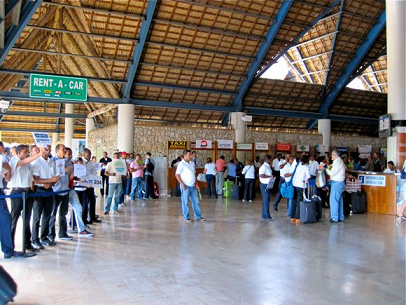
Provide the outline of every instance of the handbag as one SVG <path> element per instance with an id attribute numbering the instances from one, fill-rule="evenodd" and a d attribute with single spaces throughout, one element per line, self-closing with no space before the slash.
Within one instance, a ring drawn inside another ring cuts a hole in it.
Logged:
<path id="1" fill-rule="evenodd" d="M 206 174 L 202 173 L 200 173 L 199 175 L 198 173 L 197 179 L 198 181 L 203 182 L 207 182 L 206 178 Z"/>
<path id="2" fill-rule="evenodd" d="M 293 199 L 294 195 L 294 187 L 292 183 L 296 170 L 299 164 L 299 162 L 296 166 L 294 171 L 289 182 L 285 182 L 281 185 L 280 189 L 280 193 L 282 197 L 289 199 Z"/>
<path id="3" fill-rule="evenodd" d="M 320 170 L 317 170 L 316 175 L 316 184 L 318 188 L 324 188 L 322 187 L 326 186 L 327 182 L 325 169 L 324 168 Z"/>

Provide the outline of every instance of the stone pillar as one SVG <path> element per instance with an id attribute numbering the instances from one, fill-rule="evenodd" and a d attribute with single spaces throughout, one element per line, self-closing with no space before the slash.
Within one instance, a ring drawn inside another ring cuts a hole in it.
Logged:
<path id="1" fill-rule="evenodd" d="M 56 142 L 58 142 L 60 138 L 60 137 L 59 133 L 52 133 L 52 138 L 53 148 L 55 148 L 56 144 Z"/>
<path id="2" fill-rule="evenodd" d="M 231 120 L 231 124 L 235 131 L 235 142 L 238 143 L 245 143 L 246 141 L 246 122 L 242 120 L 242 118 L 245 114 L 242 112 L 235 112 L 230 114 Z M 237 152 L 237 156 L 238 160 L 244 164 L 245 164 L 246 154 L 245 152 Z"/>
<path id="3" fill-rule="evenodd" d="M 331 143 L 331 120 L 329 119 L 319 119 L 318 122 L 318 133 L 322 135 L 323 137 L 323 145 L 326 145 L 330 147 Z"/>
<path id="4" fill-rule="evenodd" d="M 66 147 L 72 147 L 72 142 L 74 130 L 73 118 L 65 118 L 65 136 L 64 143 Z M 73 114 L 74 112 L 74 104 L 65 104 L 65 113 L 69 114 Z"/>
<path id="5" fill-rule="evenodd" d="M 134 148 L 134 114 L 135 106 L 132 104 L 123 104 L 118 106 L 118 133 L 117 146 L 120 151 L 125 151 L 129 153 L 133 152 Z"/>
<path id="6" fill-rule="evenodd" d="M 89 144 L 89 132 L 95 129 L 96 129 L 95 123 L 93 118 L 87 118 L 86 121 L 86 146 L 90 145 Z"/>
<path id="7" fill-rule="evenodd" d="M 406 1 L 386 1 L 386 13 L 387 49 L 387 71 L 388 93 L 388 111 L 391 115 L 391 119 L 397 121 L 406 120 L 406 58 L 406 40 L 405 36 L 406 30 L 406 23 L 404 17 L 406 13 Z M 406 128 L 398 126 L 392 136 L 387 140 L 388 156 L 388 161 L 394 161 L 398 168 L 402 168 L 403 163 L 406 156 L 404 146 L 406 143 L 405 139 L 406 135 Z"/>

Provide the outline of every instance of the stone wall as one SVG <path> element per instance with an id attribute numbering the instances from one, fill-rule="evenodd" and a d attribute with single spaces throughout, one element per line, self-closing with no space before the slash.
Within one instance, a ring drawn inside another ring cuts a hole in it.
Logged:
<path id="1" fill-rule="evenodd" d="M 154 156 L 162 157 L 166 155 L 166 144 L 169 140 L 192 141 L 199 139 L 208 139 L 212 140 L 225 139 L 234 139 L 234 130 L 227 129 L 213 128 L 201 129 L 203 128 L 159 126 L 145 126 L 135 125 L 134 130 L 134 152 L 144 154 L 148 151 Z M 290 143 L 294 145 L 300 144 L 314 146 L 322 143 L 322 136 L 317 134 L 303 133 L 272 132 L 254 131 L 248 131 L 247 136 L 247 143 L 254 142 L 267 142 L 273 144 L 278 143 Z M 117 125 L 113 125 L 108 127 L 94 130 L 90 132 L 88 146 L 94 154 L 101 155 L 101 151 L 107 151 L 110 155 L 117 146 Z M 374 151 L 378 151 L 380 147 L 386 147 L 386 139 L 367 137 L 333 135 L 331 141 L 331 147 L 340 146 L 349 147 L 350 151 L 356 151 L 358 145 L 372 145 Z M 168 160 L 173 160 L 181 152 L 175 150 L 170 152 Z M 226 159 L 231 158 L 231 151 L 222 151 L 220 153 L 225 155 Z M 200 152 L 202 162 L 210 153 L 205 152 Z"/>

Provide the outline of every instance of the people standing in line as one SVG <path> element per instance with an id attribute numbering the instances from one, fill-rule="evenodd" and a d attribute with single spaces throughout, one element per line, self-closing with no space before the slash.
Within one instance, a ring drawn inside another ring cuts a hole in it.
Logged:
<path id="1" fill-rule="evenodd" d="M 294 169 L 293 164 L 295 160 L 295 158 L 290 155 L 287 163 L 286 162 L 280 172 L 281 176 L 281 180 L 287 183 L 290 182 L 291 178 L 295 168 Z M 292 203 L 293 199 L 287 199 L 287 216 L 291 217 L 289 216 L 291 215 Z M 280 195 L 280 190 L 279 193 Z"/>
<path id="2" fill-rule="evenodd" d="M 303 194 L 306 188 L 306 185 L 311 177 L 310 175 L 309 160 L 309 155 L 303 155 L 298 166 L 297 165 L 296 171 L 292 183 L 295 189 L 294 196 L 292 203 L 291 213 L 290 218 L 291 216 L 291 221 L 300 224 L 300 202 L 304 200 Z"/>
<path id="3" fill-rule="evenodd" d="M 143 163 L 142 165 L 141 155 L 137 154 L 134 161 L 130 164 L 130 170 L 132 174 L 132 183 L 131 196 L 131 200 L 135 200 L 135 190 L 137 190 L 138 198 L 140 200 L 142 200 L 143 196 L 142 192 L 143 188 L 144 168 Z"/>
<path id="4" fill-rule="evenodd" d="M 110 183 L 109 188 L 109 194 L 105 206 L 104 211 L 104 215 L 109 214 L 112 201 L 114 196 L 113 213 L 123 213 L 119 209 L 120 198 L 122 194 L 123 190 L 122 177 L 123 175 L 119 173 L 116 169 L 114 165 L 115 160 L 119 160 L 119 154 L 117 151 L 113 156 L 113 161 L 108 164 L 106 168 L 105 175 L 110 176 L 109 183 Z"/>
<path id="5" fill-rule="evenodd" d="M 371 157 L 372 156 L 368 156 L 367 158 L 367 162 L 365 166 L 364 165 L 364 170 L 367 171 L 374 171 L 375 167 L 374 168 L 374 163 Z"/>
<path id="6" fill-rule="evenodd" d="M 130 155 L 126 152 L 122 152 L 122 158 L 124 162 L 125 160 L 128 169 L 125 175 L 123 175 L 123 189 L 125 198 L 127 198 L 130 196 L 131 188 L 131 180 L 130 163 L 131 165 L 130 159 Z M 124 202 L 124 200 L 121 201 Z"/>
<path id="7" fill-rule="evenodd" d="M 226 165 L 225 158 L 222 154 L 216 161 L 216 191 L 218 196 L 222 196 L 223 195 L 224 177 L 224 173 L 226 169 Z"/>
<path id="8" fill-rule="evenodd" d="M 11 159 L 9 163 L 11 171 L 11 178 L 7 185 L 11 190 L 11 195 L 32 193 L 32 182 L 33 180 L 31 168 L 31 162 L 41 157 L 45 150 L 45 148 L 41 148 L 39 153 L 32 156 L 28 156 L 29 147 L 26 145 L 18 145 L 16 148 L 16 155 Z M 24 223 L 26 235 L 25 236 L 25 246 L 27 250 L 39 251 L 37 249 L 33 250 L 34 249 L 31 244 L 31 232 L 30 223 L 34 201 L 34 197 L 26 197 L 25 219 L 25 223 Z M 11 214 L 12 218 L 11 229 L 12 239 L 14 243 L 16 229 L 18 220 L 23 210 L 23 198 L 11 198 Z"/>
<path id="9" fill-rule="evenodd" d="M 270 189 L 267 189 L 268 184 L 270 180 L 273 176 L 272 175 L 272 171 L 271 167 L 272 161 L 272 157 L 269 155 L 265 155 L 263 164 L 262 165 L 259 170 L 259 173 L 260 187 L 263 200 L 262 203 L 262 219 L 267 220 L 271 220 L 273 219 L 269 211 L 270 201 Z"/>
<path id="10" fill-rule="evenodd" d="M 32 246 L 37 249 L 44 249 L 44 245 L 49 246 L 55 246 L 55 236 L 50 236 L 50 221 L 54 206 L 54 199 L 52 187 L 59 180 L 59 176 L 54 174 L 55 170 L 55 164 L 49 157 L 49 150 L 44 150 L 41 154 L 41 156 L 31 163 L 35 187 L 35 192 L 43 196 L 36 196 L 33 208 L 32 239 Z M 40 221 L 41 223 L 41 233 L 40 230 Z"/>
<path id="11" fill-rule="evenodd" d="M 319 165 L 319 164 L 316 160 L 315 155 L 312 154 L 310 157 L 309 165 L 310 173 L 312 179 L 316 179 L 316 173 L 318 169 Z"/>
<path id="12" fill-rule="evenodd" d="M 227 165 L 227 180 L 230 181 L 234 182 L 236 181 L 237 171 L 237 166 L 234 161 L 234 159 L 231 159 L 229 163 Z"/>
<path id="13" fill-rule="evenodd" d="M 290 154 L 286 154 L 285 157 L 286 158 L 281 158 L 279 162 L 280 176 L 277 193 L 276 193 L 273 205 L 273 209 L 274 211 L 278 211 L 278 206 L 282 197 L 280 191 L 280 189 L 281 185 L 286 181 L 281 173 L 281 171 L 288 162 L 291 156 Z M 276 181 L 275 182 L 276 184 Z"/>
<path id="14" fill-rule="evenodd" d="M 90 220 L 88 220 L 88 224 L 96 223 L 100 223 L 102 221 L 96 218 L 96 199 L 94 189 L 93 187 L 87 187 L 86 192 L 86 196 L 88 200 L 88 205 L 86 205 L 84 211 L 85 215 L 89 212 L 89 216 Z M 91 159 L 91 153 L 90 149 L 86 148 L 83 151 L 83 156 L 86 168 L 87 175 L 97 175 L 97 171 L 90 159 Z"/>
<path id="15" fill-rule="evenodd" d="M 205 175 L 206 173 L 207 190 L 206 188 L 207 195 L 210 199 L 212 192 L 215 196 L 215 198 L 219 198 L 218 197 L 216 190 L 216 165 L 209 156 L 207 159 L 207 163 L 205 164 L 204 173 Z"/>
<path id="16" fill-rule="evenodd" d="M 252 202 L 253 196 L 253 191 L 255 183 L 255 177 L 256 171 L 255 167 L 250 160 L 246 159 L 246 164 L 242 171 L 242 173 L 244 176 L 245 183 L 244 194 L 243 202 L 248 202 L 246 201 Z"/>
<path id="17" fill-rule="evenodd" d="M 102 163 L 101 175 L 102 179 L 102 187 L 100 190 L 101 195 L 104 196 L 104 194 L 108 195 L 108 191 L 109 177 L 105 175 L 105 169 L 108 163 L 112 161 L 113 160 L 109 157 L 107 152 L 103 152 L 103 158 L 101 158 L 99 162 Z"/>
<path id="18" fill-rule="evenodd" d="M 272 162 L 272 173 L 275 178 L 276 178 L 273 189 L 272 190 L 273 193 L 277 193 L 279 191 L 280 173 L 280 169 L 279 164 L 282 158 L 282 154 L 280 153 L 278 153 L 276 157 Z"/>
<path id="19" fill-rule="evenodd" d="M 69 208 L 69 192 L 64 193 L 59 193 L 54 195 L 54 201 L 53 210 L 50 219 L 50 227 L 49 240 L 55 239 L 56 235 L 56 231 L 55 226 L 57 214 L 59 209 L 58 219 L 58 223 L 59 229 L 58 234 L 58 238 L 62 240 L 72 240 L 73 238 L 67 234 L 67 223 L 66 216 L 68 212 Z M 55 148 L 56 156 L 52 158 L 53 163 L 54 167 L 54 174 L 60 173 L 58 181 L 54 184 L 52 188 L 54 192 L 58 192 L 70 189 L 69 188 L 70 175 L 73 174 L 74 169 L 72 164 L 68 165 L 67 160 L 65 157 L 66 150 L 65 145 L 61 144 L 57 144 Z M 59 171 L 57 167 L 59 162 L 61 167 L 63 165 L 62 169 Z"/>
<path id="20" fill-rule="evenodd" d="M 195 164 L 195 168 L 200 168 L 202 167 L 202 163 L 200 159 L 197 155 L 197 153 L 198 152 L 194 151 L 193 150 L 191 158 L 192 164 L 193 162 Z"/>
<path id="21" fill-rule="evenodd" d="M 261 166 L 262 165 L 260 161 L 260 157 L 258 156 L 256 156 L 255 159 L 254 165 L 258 171 Z"/>
<path id="22" fill-rule="evenodd" d="M 181 194 L 182 210 L 185 221 L 190 222 L 192 221 L 190 217 L 188 204 L 189 198 L 191 202 L 194 214 L 195 221 L 205 221 L 205 217 L 202 217 L 199 205 L 199 201 L 198 190 L 200 193 L 200 189 L 196 182 L 196 170 L 194 165 L 191 160 L 191 151 L 186 149 L 182 152 L 184 157 L 177 167 L 175 176 L 180 185 L 181 190 Z"/>
<path id="23" fill-rule="evenodd" d="M 152 153 L 148 152 L 145 155 L 144 170 L 145 170 L 144 174 L 145 178 L 144 187 L 144 195 L 143 199 L 155 199 L 157 198 L 154 193 L 154 185 L 153 187 L 154 180 L 153 175 L 154 167 L 155 167 L 153 162 L 151 159 L 151 154 Z"/>
<path id="24" fill-rule="evenodd" d="M 339 151 L 335 150 L 332 153 L 333 164 L 331 168 L 327 167 L 326 171 L 329 176 L 331 181 L 330 200 L 330 209 L 331 217 L 329 221 L 331 223 L 344 222 L 344 213 L 342 192 L 343 192 L 345 184 L 345 175 L 346 167 L 343 161 L 340 157 Z M 324 165 L 320 165 L 320 169 L 324 167 Z"/>
<path id="25" fill-rule="evenodd" d="M 4 198 L 0 198 L 0 239 L 1 249 L 4 255 L 4 258 L 7 259 L 14 257 L 24 257 L 22 258 L 32 257 L 36 255 L 35 253 L 30 253 L 18 252 L 14 250 L 14 244 L 11 232 L 11 228 L 12 218 L 7 206 L 7 202 Z M 0 196 L 5 196 L 4 189 L 3 180 L 3 176 L 5 177 L 5 181 L 8 182 L 11 178 L 11 169 L 8 163 L 8 158 L 4 154 L 4 144 L 0 140 L 0 160 L 1 164 L 0 169 Z"/>

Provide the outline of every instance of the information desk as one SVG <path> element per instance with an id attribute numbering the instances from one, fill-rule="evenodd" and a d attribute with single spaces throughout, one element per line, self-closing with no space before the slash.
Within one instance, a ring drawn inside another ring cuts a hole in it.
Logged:
<path id="1" fill-rule="evenodd" d="M 170 193 L 172 189 L 175 190 L 176 188 L 177 183 L 175 175 L 176 171 L 176 168 L 169 167 L 167 171 L 168 175 L 167 180 L 167 188 Z M 207 183 L 204 183 L 196 180 L 199 185 L 199 187 L 204 188 L 208 187 L 207 186 Z M 196 171 L 196 178 L 198 174 L 203 173 L 204 169 L 205 168 L 197 168 Z"/>
<path id="2" fill-rule="evenodd" d="M 384 214 L 397 215 L 396 209 L 397 209 L 396 203 L 397 187 L 397 178 L 394 174 L 390 174 L 356 171 L 350 173 L 360 179 L 361 179 L 362 185 L 361 184 L 362 191 L 364 191 L 366 195 L 366 211 L 368 212 Z"/>

